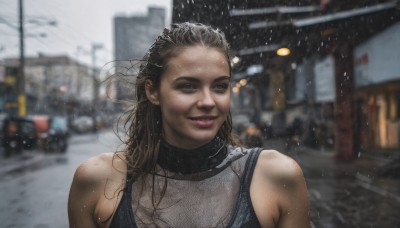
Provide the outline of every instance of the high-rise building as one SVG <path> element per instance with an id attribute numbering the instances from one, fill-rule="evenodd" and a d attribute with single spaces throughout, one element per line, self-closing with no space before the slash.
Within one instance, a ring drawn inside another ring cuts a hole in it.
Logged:
<path id="1" fill-rule="evenodd" d="M 114 19 L 114 34 L 115 56 L 115 60 L 138 60 L 142 58 L 156 38 L 165 26 L 166 10 L 162 7 L 148 7 L 148 14 L 144 16 L 140 15 L 128 17 L 116 16 Z"/>
<path id="2" fill-rule="evenodd" d="M 149 48 L 165 26 L 166 16 L 165 8 L 161 7 L 149 7 L 147 16 L 137 15 L 128 17 L 122 16 L 116 16 L 114 19 L 114 37 L 115 61 L 116 69 L 119 74 L 117 75 L 129 76 L 122 79 L 121 83 L 116 82 L 116 98 L 119 100 L 133 100 L 134 88 L 131 83 L 126 82 L 134 82 L 135 78 L 134 76 L 139 66 L 139 62 L 147 52 Z"/>

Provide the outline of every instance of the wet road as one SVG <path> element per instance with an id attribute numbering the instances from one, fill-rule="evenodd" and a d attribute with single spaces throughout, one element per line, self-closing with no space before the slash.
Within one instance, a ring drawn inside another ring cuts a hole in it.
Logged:
<path id="1" fill-rule="evenodd" d="M 317 151 L 302 147 L 288 151 L 284 151 L 284 142 L 280 140 L 270 140 L 265 143 L 265 148 L 272 148 L 283 152 L 297 160 L 303 169 L 310 195 L 312 227 L 391 227 L 400 227 L 400 179 L 376 176 L 376 169 L 386 161 L 362 156 L 354 162 L 337 162 L 332 157 L 332 151 Z M 75 169 L 81 163 L 96 154 L 109 151 L 114 151 L 119 143 L 112 131 L 92 135 L 74 136 L 67 153 L 63 155 L 45 155 L 39 152 L 8 159 L 0 158 L 0 193 L 2 199 L 0 203 L 0 215 L 1 227 L 7 228 L 12 227 L 30 227 L 37 228 L 68 227 L 67 214 L 67 204 L 68 192 Z M 27 165 L 19 169 L 11 165 L 20 164 L 34 160 L 41 161 L 31 165 Z"/>
<path id="2" fill-rule="evenodd" d="M 285 143 L 281 140 L 270 140 L 265 143 L 265 148 L 273 148 L 283 152 L 297 160 L 303 170 L 304 174 L 310 194 L 312 227 L 341 228 L 366 227 L 393 228 L 400 227 L 400 180 L 395 178 L 383 177 L 377 175 L 376 170 L 387 162 L 379 158 L 366 156 L 362 155 L 354 161 L 348 162 L 341 162 L 334 159 L 332 150 L 321 151 L 303 147 L 296 147 L 285 152 Z"/>
<path id="3" fill-rule="evenodd" d="M 68 227 L 67 208 L 68 191 L 73 177 L 74 172 L 78 165 L 93 155 L 103 152 L 108 152 L 114 150 L 117 144 L 112 132 L 108 132 L 95 135 L 74 136 L 71 140 L 71 144 L 66 154 L 62 155 L 45 155 L 37 151 L 33 154 L 26 153 L 21 157 L 16 157 L 7 159 L 1 158 L 0 179 L 0 194 L 2 199 L 0 203 L 0 219 L 1 223 L 0 227 L 7 228 L 15 227 L 16 228 L 59 228 Z M 23 169 L 10 169 L 11 163 L 23 162 L 27 162 L 37 160 L 32 165 L 28 165 Z"/>

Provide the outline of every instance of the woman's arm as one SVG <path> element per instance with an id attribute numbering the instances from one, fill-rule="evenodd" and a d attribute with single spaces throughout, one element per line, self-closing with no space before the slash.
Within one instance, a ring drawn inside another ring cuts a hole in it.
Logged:
<path id="1" fill-rule="evenodd" d="M 79 166 L 76 171 L 73 179 L 69 194 L 68 205 L 68 210 L 69 224 L 71 228 L 88 228 L 97 227 L 94 218 L 94 212 L 99 199 L 100 190 L 101 182 L 97 172 L 96 173 L 94 169 L 96 163 L 97 165 L 99 158 L 95 156 Z M 97 168 L 101 169 L 101 166 Z"/>
<path id="2" fill-rule="evenodd" d="M 263 227 L 277 227 L 284 228 L 289 227 L 306 228 L 310 228 L 309 207 L 309 203 L 308 192 L 303 173 L 299 165 L 291 158 L 276 151 L 270 150 L 264 150 L 260 155 L 254 173 L 251 188 L 251 197 L 255 211 L 260 222 Z"/>

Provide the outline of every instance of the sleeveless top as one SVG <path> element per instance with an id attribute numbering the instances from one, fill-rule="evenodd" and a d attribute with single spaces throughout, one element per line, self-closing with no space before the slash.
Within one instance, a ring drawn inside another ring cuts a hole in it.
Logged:
<path id="1" fill-rule="evenodd" d="M 243 228 L 247 227 L 256 228 L 261 226 L 256 216 L 250 197 L 250 186 L 255 166 L 262 148 L 256 148 L 248 149 L 240 148 L 246 152 L 240 159 L 246 159 L 243 173 L 240 177 L 240 184 L 234 209 L 230 215 L 229 221 L 226 227 L 233 228 Z M 121 200 L 115 212 L 110 225 L 110 228 L 134 228 L 138 227 L 135 220 L 134 211 L 132 208 L 132 198 L 134 179 L 128 177 L 127 182 L 124 188 Z M 236 148 L 227 147 L 230 152 Z M 186 227 L 191 227 L 194 225 L 190 225 Z M 195 227 L 201 227 L 200 225 Z"/>

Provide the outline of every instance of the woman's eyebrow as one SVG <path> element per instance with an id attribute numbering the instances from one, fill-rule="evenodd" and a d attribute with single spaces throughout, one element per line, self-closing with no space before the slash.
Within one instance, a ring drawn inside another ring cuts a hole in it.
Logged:
<path id="1" fill-rule="evenodd" d="M 200 80 L 194 77 L 186 76 L 182 76 L 177 78 L 176 77 L 175 81 L 191 81 L 196 82 L 200 81 Z"/>
<path id="2" fill-rule="evenodd" d="M 200 80 L 199 78 L 195 77 L 185 76 L 181 76 L 174 80 L 177 81 L 186 81 L 199 82 Z M 221 76 L 217 78 L 213 81 L 217 81 L 230 80 L 230 76 Z"/>
<path id="3" fill-rule="evenodd" d="M 231 77 L 229 76 L 221 76 L 214 80 L 215 81 L 221 81 L 226 80 L 230 80 Z"/>

